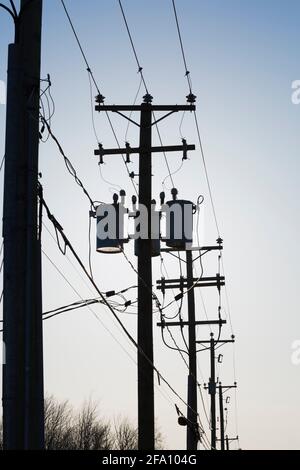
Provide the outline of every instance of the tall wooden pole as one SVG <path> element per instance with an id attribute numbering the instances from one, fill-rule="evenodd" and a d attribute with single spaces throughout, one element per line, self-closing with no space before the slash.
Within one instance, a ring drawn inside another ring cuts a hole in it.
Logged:
<path id="1" fill-rule="evenodd" d="M 44 443 L 42 316 L 41 270 L 40 243 L 38 237 L 38 218 L 37 214 L 39 123 L 40 71 L 41 43 L 42 0 L 21 0 L 21 9 L 17 23 L 16 42 L 9 45 L 8 71 L 4 198 L 3 236 L 4 240 L 4 282 L 3 337 L 5 348 L 5 363 L 3 367 L 3 428 L 5 449 L 43 449 Z"/>

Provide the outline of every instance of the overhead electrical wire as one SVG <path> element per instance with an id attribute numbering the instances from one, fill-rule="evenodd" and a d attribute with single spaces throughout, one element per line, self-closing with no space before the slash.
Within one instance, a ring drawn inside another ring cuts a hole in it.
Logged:
<path id="1" fill-rule="evenodd" d="M 99 317 L 94 310 L 89 307 L 94 303 L 102 303 L 100 299 L 83 300 L 78 292 L 79 298 L 81 298 L 81 302 L 76 302 L 70 305 L 70 306 L 78 304 L 78 308 L 83 307 L 87 307 L 88 309 L 101 324 L 102 326 L 109 334 L 131 360 L 136 366 L 137 364 L 136 359 L 133 358 L 115 336 L 106 326 Z M 55 314 L 56 310 L 49 311 L 42 314 L 47 317 L 43 319 L 49 319 L 64 312 L 69 311 L 67 308 L 69 306 L 65 306 L 65 310 L 61 309 L 61 311 Z M 65 280 L 72 289 L 73 291 L 77 292 L 70 282 L 53 261 L 47 256 L 48 259 L 54 267 Z M 155 386 L 164 399 L 173 405 L 173 403 L 161 389 L 162 388 L 155 384 Z M 131 287 L 124 289 L 119 292 L 125 292 L 137 286 L 131 286 Z"/>
<path id="2" fill-rule="evenodd" d="M 74 34 L 82 55 L 84 59 L 87 66 L 87 69 L 95 85 L 99 95 L 100 95 L 99 87 L 98 87 L 93 74 L 89 66 L 87 59 L 80 42 L 69 14 L 66 8 L 65 4 L 63 0 L 61 0 Z M 121 1 L 119 0 L 119 2 L 122 13 L 130 40 L 134 53 L 141 75 L 141 81 L 143 81 L 147 94 L 148 91 L 143 74 L 142 69 L 139 62 L 134 44 L 132 38 L 129 28 L 128 24 Z M 174 184 L 171 173 L 166 156 L 164 154 L 167 165 L 169 173 L 169 176 L 174 187 Z M 157 128 L 157 132 L 162 145 L 162 139 L 158 127 Z M 115 134 L 112 124 L 111 126 L 117 142 L 118 144 L 118 140 Z M 109 117 L 107 114 L 110 124 L 111 122 Z M 126 164 L 126 166 L 129 175 L 129 171 Z M 98 136 L 96 141 L 99 141 Z M 155 301 L 158 301 L 157 296 Z M 124 157 L 123 155 L 123 160 L 125 160 Z"/>
<path id="3" fill-rule="evenodd" d="M 141 87 L 143 83 L 142 75 L 141 77 L 136 94 L 135 95 L 133 103 L 133 106 L 135 106 L 140 92 Z M 131 111 L 129 115 L 129 120 L 128 120 L 125 134 L 124 141 L 127 142 L 127 138 L 129 130 L 130 125 L 131 123 L 130 119 L 132 118 L 133 111 Z"/>
<path id="4" fill-rule="evenodd" d="M 171 349 L 175 350 L 180 353 L 181 356 L 185 364 L 187 365 L 185 359 L 182 354 L 184 351 L 179 348 L 174 337 L 173 336 L 169 328 L 167 328 L 168 331 L 176 347 L 177 348 L 173 348 L 166 344 L 165 339 L 164 341 L 163 331 L 161 332 L 163 341 L 165 345 Z M 123 249 L 122 252 L 126 260 L 130 266 L 137 275 L 139 278 L 139 274 L 129 259 Z M 159 311 L 162 316 L 162 312 L 163 308 L 160 306 L 160 302 L 156 295 L 154 294 L 152 290 L 151 291 L 153 299 L 159 307 Z M 204 404 L 201 387 L 199 383 L 197 381 L 197 385 L 201 395 L 202 399 L 203 406 L 205 406 Z M 207 413 L 205 408 L 205 415 L 207 419 Z M 188 349 L 186 342 L 185 342 L 187 349 Z"/>
<path id="5" fill-rule="evenodd" d="M 87 71 L 96 89 L 98 96 L 102 96 L 101 92 L 96 80 L 93 72 L 87 59 L 86 53 L 85 53 L 76 30 L 64 1 L 65 0 L 61 0 L 62 5 L 74 35 L 87 69 Z M 105 110 L 105 114 L 117 145 L 120 150 L 121 147 L 117 135 L 108 112 Z M 122 153 L 121 156 L 132 185 L 136 194 L 138 195 L 137 189 L 135 184 L 133 180 L 130 176 L 130 172 L 125 157 Z M 99 144 L 99 140 L 96 131 L 96 139 Z"/>
<path id="6" fill-rule="evenodd" d="M 105 306 L 107 306 L 114 318 L 115 318 L 128 339 L 143 356 L 146 360 L 152 367 L 159 377 L 172 392 L 183 404 L 189 408 L 191 408 L 188 404 L 178 393 L 172 386 L 169 382 L 160 372 L 154 364 L 148 357 L 129 332 L 122 322 L 119 317 L 115 312 L 111 304 L 107 300 L 95 282 L 91 277 L 79 256 L 63 230 L 62 226 L 58 222 L 54 216 L 50 211 L 48 206 L 46 203 L 44 198 L 40 195 L 41 202 L 46 211 L 47 216 L 54 226 L 60 233 L 65 245 L 66 250 L 68 248 L 87 277 L 99 295 Z"/>
<path id="7" fill-rule="evenodd" d="M 13 12 L 15 11 L 12 11 L 9 7 L 4 4 L 0 3 L 0 8 L 4 9 L 6 12 L 10 14 L 14 21 L 15 23 L 17 19 L 17 17 L 18 15 Z"/>
<path id="8" fill-rule="evenodd" d="M 203 165 L 211 203 L 215 223 L 218 235 L 220 237 L 219 223 L 218 223 L 211 185 L 207 167 L 202 141 L 196 111 L 193 112 L 197 133 Z M 190 72 L 188 69 L 187 64 L 186 57 L 183 44 L 181 31 L 180 28 L 175 0 L 172 0 L 173 9 L 176 23 L 177 31 L 179 39 L 180 44 L 181 52 L 183 59 L 185 71 L 185 76 L 186 76 L 190 93 L 192 93 L 192 85 L 190 76 Z"/>
<path id="9" fill-rule="evenodd" d="M 140 63 L 133 40 L 132 36 L 123 6 L 121 0 L 118 0 L 118 1 L 122 15 L 128 35 L 136 62 L 138 66 L 138 71 L 141 75 L 142 79 L 145 89 L 146 93 L 149 94 L 148 86 L 147 85 L 144 78 L 143 72 L 143 68 Z M 168 176 L 170 179 L 174 188 L 175 185 L 174 182 L 167 157 L 165 151 L 162 151 L 167 168 L 168 172 Z M 157 123 L 155 123 L 155 126 L 161 146 L 163 146 L 163 144 L 161 134 Z M 155 114 L 154 112 L 153 115 L 154 119 L 156 122 Z"/>
<path id="10" fill-rule="evenodd" d="M 141 80 L 144 85 L 146 93 L 149 94 L 149 90 L 144 77 L 143 73 L 143 69 L 141 66 L 133 40 L 123 6 L 121 0 L 118 1 L 121 11 L 125 25 L 129 38 L 134 55 L 138 67 L 138 71 L 141 75 Z M 183 160 L 179 168 L 172 173 L 169 165 L 167 157 L 165 152 L 163 152 L 164 157 L 166 165 L 168 170 L 168 174 L 166 178 L 162 182 L 163 187 L 164 187 L 166 179 L 170 179 L 173 187 L 175 186 L 173 178 L 173 175 L 177 173 L 182 168 Z M 161 135 L 157 123 L 155 125 L 161 146 L 163 146 Z M 179 315 L 181 319 L 181 313 L 183 299 L 181 299 L 181 304 L 177 313 L 175 316 Z M 184 341 L 187 348 L 188 349 L 186 341 L 183 332 L 183 328 L 181 328 L 181 333 Z M 162 331 L 162 336 L 163 342 L 167 345 L 165 341 L 163 333 L 163 328 Z M 182 354 L 183 350 L 179 350 L 180 354 Z M 154 112 L 153 116 L 156 121 Z M 162 255 L 160 259 L 163 259 Z M 181 262 L 179 259 L 179 263 Z"/>
<path id="11" fill-rule="evenodd" d="M 41 116 L 41 120 L 45 125 L 51 137 L 56 144 L 60 153 L 63 157 L 65 164 L 66 167 L 68 171 L 74 179 L 76 183 L 82 190 L 85 195 L 88 199 L 91 206 L 95 210 L 96 210 L 95 201 L 91 197 L 81 180 L 78 176 L 76 171 L 73 165 L 70 160 L 66 155 L 58 139 L 54 134 L 49 124 L 44 118 L 45 117 Z"/>
<path id="12" fill-rule="evenodd" d="M 196 111 L 194 111 L 194 118 L 200 149 L 203 165 L 211 203 L 214 219 L 219 239 L 220 237 L 220 232 L 219 227 L 213 195 L 205 157 L 201 136 L 200 129 L 197 116 Z M 176 24 L 180 45 L 185 71 L 185 75 L 187 79 L 190 93 L 192 93 L 192 86 L 190 74 L 187 64 L 185 52 L 183 44 L 179 21 L 176 7 L 175 0 L 172 0 L 173 10 L 175 18 Z M 232 334 L 233 332 L 228 294 L 226 286 L 225 287 L 225 293 L 228 311 L 228 316 Z M 225 274 L 224 264 L 222 255 L 220 252 L 220 258 L 222 265 L 223 271 L 224 276 Z M 237 425 L 237 408 L 235 413 L 236 421 L 236 427 Z"/>

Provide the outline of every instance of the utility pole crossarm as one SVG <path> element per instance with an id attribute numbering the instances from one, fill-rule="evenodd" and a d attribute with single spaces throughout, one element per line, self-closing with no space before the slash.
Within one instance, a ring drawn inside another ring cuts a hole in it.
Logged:
<path id="1" fill-rule="evenodd" d="M 223 250 L 223 246 L 221 245 L 217 245 L 219 246 L 211 246 L 195 247 L 189 248 L 189 251 L 195 251 L 199 252 L 203 251 L 207 252 L 212 251 L 217 251 Z M 161 248 L 161 252 L 170 253 L 174 251 L 174 252 L 178 252 L 178 248 L 167 247 L 165 248 Z M 197 258 L 196 257 L 194 261 L 196 261 Z"/>
<path id="2" fill-rule="evenodd" d="M 223 394 L 224 393 L 230 389 L 235 388 L 237 388 L 237 384 L 235 382 L 235 384 L 231 386 L 227 386 L 219 385 L 219 389 L 220 387 L 223 391 L 224 388 L 224 390 Z M 206 390 L 207 390 L 210 388 L 206 385 L 205 384 L 203 388 Z"/>
<path id="3" fill-rule="evenodd" d="M 100 148 L 94 151 L 95 156 L 115 155 L 128 154 L 139 154 L 145 152 L 145 149 L 140 147 L 129 147 L 125 148 L 120 148 L 108 149 Z M 173 146 L 169 146 L 151 147 L 150 151 L 152 153 L 175 152 L 180 152 L 185 150 L 192 151 L 196 149 L 195 145 L 187 145 L 185 146 L 181 145 Z"/>
<path id="4" fill-rule="evenodd" d="M 193 278 L 192 289 L 200 287 L 216 287 L 219 289 L 225 285 L 225 277 L 218 275 L 215 277 L 209 277 Z M 187 278 L 175 279 L 166 279 L 162 279 L 157 281 L 157 289 L 161 290 L 172 289 L 170 290 L 178 289 L 189 288 Z"/>
<path id="5" fill-rule="evenodd" d="M 124 111 L 142 111 L 143 109 L 142 105 L 106 105 L 95 105 L 95 110 L 99 112 L 103 111 L 107 112 L 109 111 L 113 112 Z M 149 105 L 152 112 L 159 111 L 175 112 L 184 111 L 196 111 L 196 105 Z"/>
<path id="6" fill-rule="evenodd" d="M 215 342 L 218 343 L 220 346 L 221 344 L 234 343 L 235 341 L 235 339 L 230 339 L 232 340 L 220 340 Z M 196 342 L 199 344 L 210 344 L 210 340 L 197 340 Z"/>
<path id="7" fill-rule="evenodd" d="M 195 326 L 200 325 L 222 325 L 227 323 L 226 320 L 205 320 L 203 321 L 197 321 L 193 322 L 194 327 Z M 192 323 L 187 321 L 184 321 L 180 322 L 161 322 L 157 323 L 157 326 L 162 327 L 184 326 L 186 326 L 190 325 L 190 323 Z"/>

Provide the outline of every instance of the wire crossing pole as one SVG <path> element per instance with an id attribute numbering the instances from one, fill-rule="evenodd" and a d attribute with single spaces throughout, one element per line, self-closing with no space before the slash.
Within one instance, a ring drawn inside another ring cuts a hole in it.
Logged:
<path id="1" fill-rule="evenodd" d="M 219 398 L 220 418 L 220 434 L 221 450 L 225 450 L 225 436 L 224 417 L 223 397 L 223 388 L 221 383 L 220 383 L 218 389 L 219 387 Z"/>
<path id="2" fill-rule="evenodd" d="M 38 237 L 37 207 L 38 175 L 39 117 L 41 34 L 42 10 L 42 0 L 21 0 L 21 9 L 16 25 L 16 42 L 9 45 L 8 60 L 7 111 L 6 133 L 3 230 L 4 244 L 4 278 L 3 337 L 5 348 L 5 363 L 3 367 L 3 428 L 5 449 L 43 449 L 44 443 L 42 320 L 42 307 L 40 249 L 40 241 Z"/>
<path id="3" fill-rule="evenodd" d="M 188 402 L 187 417 L 188 421 L 187 430 L 187 450 L 197 450 L 198 437 L 197 428 L 197 368 L 196 347 L 195 314 L 195 301 L 193 283 L 193 258 L 191 249 L 186 251 L 187 273 L 188 302 L 188 320 L 189 324 L 188 328 L 189 334 L 189 364 L 188 387 Z"/>
<path id="4" fill-rule="evenodd" d="M 152 300 L 152 251 L 151 228 L 152 172 L 152 156 L 151 151 L 152 129 L 152 116 L 151 103 L 152 97 L 145 95 L 146 102 L 141 105 L 140 126 L 139 182 L 139 203 L 144 205 L 147 209 L 148 221 L 148 235 L 147 239 L 140 238 L 138 241 L 139 245 L 138 256 L 138 343 L 141 349 L 138 352 L 138 426 L 139 430 L 138 443 L 139 450 L 150 450 L 154 449 L 154 387 L 153 368 L 151 364 L 153 361 L 153 323 Z"/>

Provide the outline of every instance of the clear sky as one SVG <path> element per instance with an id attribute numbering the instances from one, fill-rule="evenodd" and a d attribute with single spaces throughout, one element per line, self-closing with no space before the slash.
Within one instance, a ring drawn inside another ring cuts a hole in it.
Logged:
<path id="1" fill-rule="evenodd" d="M 197 97 L 197 112 L 221 233 L 224 240 L 224 258 L 233 330 L 237 337 L 235 352 L 236 362 L 238 426 L 241 447 L 245 449 L 298 449 L 300 445 L 298 426 L 300 415 L 299 391 L 300 367 L 291 362 L 292 343 L 300 338 L 298 281 L 300 273 L 297 235 L 299 231 L 299 145 L 300 106 L 291 102 L 291 83 L 300 78 L 298 51 L 300 4 L 297 0 L 176 0 L 194 93 Z M 107 310 L 99 306 L 93 308 L 100 321 L 87 309 L 68 313 L 44 323 L 45 363 L 45 389 L 60 399 L 69 399 L 76 407 L 89 398 L 99 402 L 100 415 L 109 418 L 125 414 L 135 423 L 137 411 L 135 350 L 126 339 Z M 120 185 L 131 197 L 132 188 L 120 157 L 106 158 L 102 173 L 112 184 L 106 184 L 101 178 L 93 151 L 97 145 L 92 126 L 89 82 L 83 61 L 59 0 L 44 0 L 42 75 L 51 75 L 55 111 L 52 128 L 94 199 L 111 201 L 111 186 Z M 139 78 L 117 0 L 65 0 L 100 88 L 108 103 L 132 104 L 139 85 Z M 170 0 L 124 0 L 124 6 L 147 83 L 156 104 L 184 103 L 188 92 Z M 40 149 L 40 163 L 45 199 L 86 263 L 88 259 L 88 202 L 67 172 L 55 145 L 50 138 Z M 204 242 L 213 244 L 217 237 L 192 116 L 185 115 L 181 133 L 198 148 L 173 179 L 182 197 L 195 201 L 200 193 L 205 196 L 203 224 Z M 93 266 L 95 278 L 102 290 L 120 289 L 136 284 L 135 275 L 121 255 L 109 256 L 97 254 L 94 249 L 95 229 L 93 225 Z M 177 425 L 174 402 L 184 411 L 184 406 L 167 388 L 156 381 L 156 417 L 168 448 L 185 448 L 185 430 Z M 186 395 L 186 369 L 179 355 L 163 347 L 159 329 L 155 327 L 155 363 L 182 397 Z M 45 257 L 43 263 L 44 311 L 79 299 Z M 95 296 L 67 259 L 60 254 L 53 240 L 45 229 L 43 248 L 84 299 Z M 14 38 L 10 17 L 0 11 L 0 80 L 6 81 L 7 45 Z M 163 143 L 180 144 L 180 116 L 176 115 L 160 125 Z M 234 379 L 232 346 L 223 349 L 224 362 L 218 371 L 222 383 L 231 384 Z M 153 195 L 157 199 L 167 172 L 162 155 L 156 155 L 154 159 Z M 103 115 L 95 115 L 98 137 L 105 147 L 116 146 Z M 228 415 L 228 435 L 236 436 L 236 412 L 233 392 Z M 198 356 L 200 382 L 209 380 L 208 356 L 201 352 Z M 203 292 L 209 316 L 217 315 L 217 295 L 213 292 Z M 0 104 L 0 154 L 4 153 L 5 105 Z M 127 122 L 112 116 L 120 143 L 125 140 Z M 136 335 L 136 316 L 123 314 L 122 320 L 132 334 Z M 165 261 L 170 277 L 179 277 L 178 265 L 165 255 Z M 207 275 L 216 274 L 217 259 L 210 254 L 211 260 L 204 263 Z M 138 144 L 138 132 L 130 125 L 127 138 L 133 146 Z M 171 170 L 178 168 L 182 155 L 169 156 Z M 204 318 L 203 305 L 197 292 L 197 317 Z M 154 280 L 160 277 L 160 262 L 154 259 Z M 128 255 L 135 264 L 132 243 L 125 248 Z M 207 424 L 199 397 L 199 411 L 202 421 Z M 222 333 L 226 339 L 232 333 L 228 324 Z M 209 330 L 198 330 L 199 337 L 208 336 Z M 133 157 L 132 170 L 137 172 L 137 157 Z M 224 315 L 229 313 L 223 295 Z M 1 196 L 3 184 L 3 171 L 1 177 Z M 179 343 L 181 335 L 174 333 Z"/>

